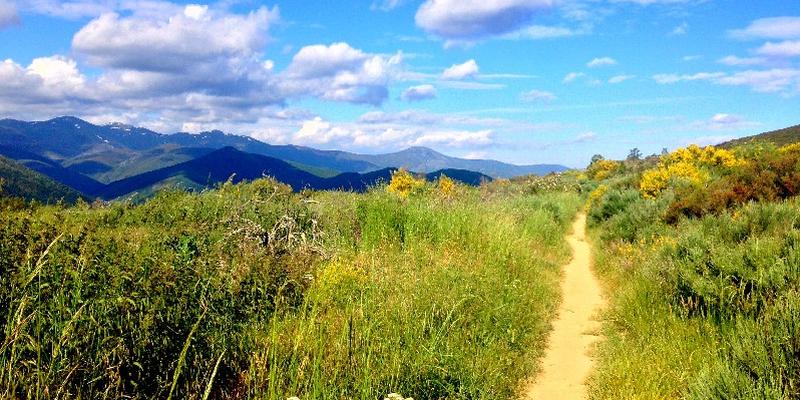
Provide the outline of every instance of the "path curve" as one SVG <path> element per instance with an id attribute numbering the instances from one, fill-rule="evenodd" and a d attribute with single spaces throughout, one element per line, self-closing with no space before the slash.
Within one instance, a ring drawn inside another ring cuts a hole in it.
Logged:
<path id="1" fill-rule="evenodd" d="M 591 268 L 591 249 L 585 234 L 586 216 L 580 213 L 573 224 L 573 232 L 566 238 L 573 251 L 573 259 L 563 267 L 564 274 L 561 286 L 563 298 L 550 334 L 542 363 L 542 371 L 533 383 L 529 384 L 524 393 L 524 398 L 528 400 L 566 400 L 587 398 L 587 389 L 585 383 L 594 365 L 594 361 L 590 354 L 593 345 L 599 338 L 600 323 L 596 318 L 599 310 L 605 305 L 600 285 Z"/>

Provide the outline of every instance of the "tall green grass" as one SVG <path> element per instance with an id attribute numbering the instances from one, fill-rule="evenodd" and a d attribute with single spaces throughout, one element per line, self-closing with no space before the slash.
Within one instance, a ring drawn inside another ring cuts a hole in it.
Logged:
<path id="1" fill-rule="evenodd" d="M 534 370 L 557 300 L 558 266 L 570 256 L 562 238 L 579 206 L 578 195 L 566 193 L 509 196 L 461 187 L 456 198 L 441 197 L 431 188 L 406 200 L 378 189 L 363 195 L 348 193 L 292 193 L 284 186 L 263 179 L 250 184 L 230 185 L 195 195 L 169 190 L 142 204 L 79 205 L 75 207 L 18 207 L 2 211 L 0 230 L 0 397 L 41 398 L 268 398 L 375 399 L 395 391 L 418 399 L 511 398 L 519 381 Z"/>
<path id="2" fill-rule="evenodd" d="M 715 215 L 683 220 L 675 226 L 660 222 L 668 200 L 656 203 L 629 196 L 622 189 L 609 192 L 590 214 L 595 216 L 593 235 L 598 245 L 598 267 L 612 296 L 612 305 L 606 316 L 606 340 L 599 350 L 601 365 L 591 382 L 593 399 L 659 399 L 676 398 L 701 399 L 800 399 L 800 214 L 800 200 L 775 203 L 753 203 Z"/>

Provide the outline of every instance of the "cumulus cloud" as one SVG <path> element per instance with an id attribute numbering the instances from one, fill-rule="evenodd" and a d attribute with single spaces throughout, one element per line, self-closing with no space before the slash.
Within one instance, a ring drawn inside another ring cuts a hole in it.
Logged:
<path id="1" fill-rule="evenodd" d="M 181 6 L 145 1 L 138 12 L 103 13 L 86 24 L 73 38 L 73 59 L 60 56 L 36 58 L 28 65 L 21 65 L 12 60 L 0 61 L 0 115 L 26 119 L 50 117 L 54 115 L 79 115 L 93 121 L 119 121 L 138 124 L 160 131 L 215 129 L 247 133 L 263 139 L 282 143 L 291 140 L 294 133 L 301 132 L 297 139 L 312 143 L 312 127 L 322 131 L 324 126 L 312 123 L 301 131 L 303 121 L 313 121 L 315 116 L 306 112 L 285 111 L 287 100 L 305 97 L 316 97 L 324 100 L 378 105 L 388 97 L 388 84 L 399 78 L 402 67 L 402 54 L 389 55 L 371 54 L 351 47 L 345 43 L 304 47 L 297 53 L 288 67 L 277 72 L 273 62 L 265 59 L 269 28 L 279 17 L 277 9 L 260 8 L 248 13 L 233 13 L 224 9 L 199 5 Z M 91 74 L 81 73 L 82 63 L 98 68 Z M 341 132 L 333 130 L 325 134 L 337 141 Z M 56 6 L 43 0 L 42 4 Z"/>
<path id="2" fill-rule="evenodd" d="M 545 101 L 545 102 L 554 100 L 557 98 L 553 93 L 545 91 L 537 90 L 532 90 L 521 94 L 520 98 L 524 101 L 530 102 Z"/>
<path id="3" fill-rule="evenodd" d="M 536 12 L 553 8 L 556 4 L 556 0 L 504 0 L 492 1 L 470 0 L 426 0 L 420 7 L 415 16 L 416 24 L 427 32 L 449 40 L 460 41 L 469 41 L 509 33 L 521 28 L 530 22 Z"/>
<path id="4" fill-rule="evenodd" d="M 96 66 L 151 72 L 181 72 L 211 63 L 219 63 L 226 58 L 238 62 L 258 54 L 265 47 L 269 25 L 278 19 L 278 9 L 261 8 L 246 15 L 225 14 L 221 15 L 211 15 L 207 7 L 188 5 L 180 13 L 163 15 L 159 18 L 145 18 L 134 16 L 123 16 L 113 13 L 104 14 L 92 21 L 75 34 L 72 44 L 74 50 L 87 58 L 90 63 Z"/>
<path id="5" fill-rule="evenodd" d="M 288 94 L 296 96 L 310 95 L 326 100 L 375 105 L 380 104 L 388 98 L 388 84 L 401 74 L 404 56 L 400 53 L 390 56 L 366 53 L 361 50 L 355 49 L 346 43 L 335 43 L 330 45 L 316 45 L 304 47 L 294 56 L 290 65 L 281 76 L 282 86 Z"/>
<path id="6" fill-rule="evenodd" d="M 88 97 L 88 91 L 86 85 L 86 78 L 79 72 L 75 61 L 59 56 L 36 58 L 26 68 L 10 60 L 6 60 L 0 64 L 0 111 L 13 109 L 15 104 L 22 103 L 30 104 L 43 103 L 47 104 L 64 103 L 80 97 Z"/>
<path id="7" fill-rule="evenodd" d="M 437 92 L 434 86 L 429 84 L 425 84 L 408 88 L 402 93 L 401 98 L 402 100 L 410 102 L 419 101 L 436 98 Z"/>
<path id="8" fill-rule="evenodd" d="M 764 18 L 755 20 L 747 27 L 743 29 L 735 30 L 729 32 L 730 36 L 739 39 L 787 39 L 800 38 L 800 17 L 790 16 L 783 16 L 781 17 Z"/>
<path id="9" fill-rule="evenodd" d="M 479 72 L 479 66 L 473 58 L 461 64 L 456 64 L 444 70 L 441 76 L 441 79 L 448 80 L 461 80 L 469 78 L 474 78 Z"/>
<path id="10" fill-rule="evenodd" d="M 0 30 L 15 24 L 19 21 L 18 19 L 17 10 L 15 6 L 11 1 L 5 0 L 0 0 Z"/>
<path id="11" fill-rule="evenodd" d="M 393 151 L 412 146 L 428 146 L 441 149 L 463 149 L 474 150 L 486 147 L 495 143 L 495 134 L 493 129 L 485 126 L 495 124 L 502 125 L 508 121 L 488 120 L 470 117 L 442 115 L 415 110 L 407 110 L 399 113 L 371 112 L 364 114 L 354 123 L 335 123 L 317 117 L 304 121 L 298 129 L 289 135 L 289 142 L 307 144 L 325 148 L 377 151 Z"/>
<path id="12" fill-rule="evenodd" d="M 595 58 L 587 63 L 587 67 L 591 68 L 595 68 L 611 66 L 617 65 L 618 63 L 616 60 L 610 57 L 601 57 L 599 58 Z"/>

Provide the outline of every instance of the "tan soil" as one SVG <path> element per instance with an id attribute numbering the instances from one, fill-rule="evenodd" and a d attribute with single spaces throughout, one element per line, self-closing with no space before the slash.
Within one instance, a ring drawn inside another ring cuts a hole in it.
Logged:
<path id="1" fill-rule="evenodd" d="M 551 332 L 542 362 L 542 370 L 538 377 L 524 389 L 523 398 L 531 400 L 556 400 L 587 399 L 587 391 L 585 382 L 593 368 L 594 362 L 590 352 L 598 339 L 599 323 L 595 318 L 598 312 L 604 305 L 600 284 L 591 269 L 591 247 L 586 241 L 585 230 L 586 217 L 581 213 L 573 224 L 573 232 L 567 239 L 573 251 L 573 258 L 570 263 L 564 266 L 564 276 L 561 285 L 563 299 Z"/>

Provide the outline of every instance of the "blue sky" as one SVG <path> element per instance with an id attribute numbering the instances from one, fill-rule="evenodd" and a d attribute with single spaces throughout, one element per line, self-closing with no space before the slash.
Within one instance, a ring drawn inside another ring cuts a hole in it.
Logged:
<path id="1" fill-rule="evenodd" d="M 155 0 L 0 0 L 0 79 L 0 116 L 32 120 L 70 114 L 98 123 L 123 122 L 166 132 L 219 129 L 275 143 L 293 143 L 320 148 L 379 153 L 421 144 L 454 156 L 493 158 L 516 163 L 558 163 L 583 167 L 594 153 L 623 158 L 633 146 L 648 154 L 693 143 L 708 144 L 800 123 L 800 2 L 768 0 L 755 2 L 708 0 L 377 0 L 338 2 L 229 0 L 204 4 Z"/>

